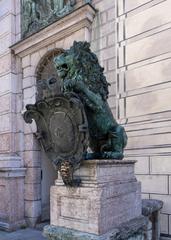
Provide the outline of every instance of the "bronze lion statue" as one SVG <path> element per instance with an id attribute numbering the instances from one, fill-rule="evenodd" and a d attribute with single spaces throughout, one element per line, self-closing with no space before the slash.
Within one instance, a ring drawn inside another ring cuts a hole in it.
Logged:
<path id="1" fill-rule="evenodd" d="M 84 159 L 123 159 L 123 151 L 127 143 L 127 136 L 123 127 L 117 123 L 117 122 L 114 118 L 110 108 L 107 101 L 109 92 L 108 89 L 109 85 L 103 72 L 104 70 L 99 64 L 98 60 L 96 56 L 90 49 L 90 44 L 87 42 L 74 42 L 73 46 L 68 50 L 64 51 L 64 53 L 55 57 L 54 60 L 55 67 L 59 77 L 62 79 L 62 91 L 64 94 L 71 93 L 78 95 L 80 99 L 84 106 L 88 122 L 89 136 L 89 146 L 91 151 L 85 153 Z"/>

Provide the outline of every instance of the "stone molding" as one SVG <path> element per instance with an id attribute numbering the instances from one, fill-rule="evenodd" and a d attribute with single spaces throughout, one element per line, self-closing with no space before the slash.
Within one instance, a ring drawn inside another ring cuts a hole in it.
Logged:
<path id="1" fill-rule="evenodd" d="M 8 167 L 8 169 L 15 168 L 20 168 L 21 166 L 21 157 L 15 156 L 0 156 L 0 172 L 2 168 L 5 169 L 3 168 L 7 169 Z"/>
<path id="2" fill-rule="evenodd" d="M 41 48 L 49 45 L 53 42 L 63 39 L 75 32 L 83 28 L 91 29 L 91 25 L 93 21 L 96 11 L 90 4 L 85 4 L 71 13 L 38 32 L 23 40 L 22 40 L 15 44 L 11 46 L 12 51 L 13 50 L 15 54 L 21 56 L 19 57 L 23 57 Z"/>
<path id="3" fill-rule="evenodd" d="M 4 231 L 14 231 L 21 228 L 21 227 L 25 227 L 26 226 L 26 222 L 25 219 L 22 220 L 12 224 L 3 222 L 0 222 L 0 229 Z"/>
<path id="4" fill-rule="evenodd" d="M 11 178 L 18 177 L 16 178 L 21 177 L 25 177 L 26 168 L 3 168 L 1 169 L 0 170 L 0 178 Z"/>
<path id="5" fill-rule="evenodd" d="M 104 184 L 109 181 L 109 177 L 111 182 L 107 184 L 111 185 L 109 184 L 112 182 L 118 183 L 120 181 L 124 182 L 128 181 L 130 182 L 131 180 L 131 183 L 136 182 L 136 179 L 133 171 L 134 167 L 133 167 L 136 162 L 137 161 L 131 160 L 117 160 L 111 159 L 113 160 L 106 160 L 102 159 L 100 160 L 86 160 L 82 163 L 81 167 L 77 170 L 76 170 L 74 174 L 75 178 L 81 178 L 82 182 L 82 186 L 86 186 L 88 183 L 88 186 L 92 185 Z M 128 174 L 125 172 L 126 176 L 122 176 L 122 172 L 121 174 L 116 171 L 119 169 L 125 169 L 123 168 L 131 169 Z M 55 185 L 59 186 L 63 186 L 64 185 L 59 173 L 59 176 L 55 183 Z M 108 172 L 110 167 L 111 168 L 113 169 L 114 173 L 110 176 L 103 174 L 103 169 L 104 169 Z"/>

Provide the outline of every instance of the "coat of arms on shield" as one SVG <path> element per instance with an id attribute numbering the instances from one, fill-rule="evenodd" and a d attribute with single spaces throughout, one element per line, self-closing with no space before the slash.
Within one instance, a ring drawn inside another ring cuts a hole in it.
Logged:
<path id="1" fill-rule="evenodd" d="M 66 185 L 79 185 L 80 179 L 73 179 L 73 173 L 80 165 L 83 155 L 87 148 L 88 136 L 88 130 L 87 121 L 83 106 L 77 95 L 72 93 L 68 94 L 63 94 L 50 98 L 39 100 L 34 104 L 30 104 L 26 106 L 27 111 L 24 114 L 24 119 L 27 123 L 31 123 L 34 118 L 37 125 L 37 131 L 36 135 L 49 159 L 51 160 L 53 164 L 60 173 L 63 180 Z"/>

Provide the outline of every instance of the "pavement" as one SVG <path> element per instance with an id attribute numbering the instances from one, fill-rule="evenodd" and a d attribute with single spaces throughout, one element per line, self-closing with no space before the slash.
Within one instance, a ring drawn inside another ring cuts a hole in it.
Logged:
<path id="1" fill-rule="evenodd" d="M 28 228 L 20 230 L 10 233 L 2 231 L 0 231 L 0 240 L 46 240 L 46 238 L 42 236 L 42 231 L 37 230 Z"/>

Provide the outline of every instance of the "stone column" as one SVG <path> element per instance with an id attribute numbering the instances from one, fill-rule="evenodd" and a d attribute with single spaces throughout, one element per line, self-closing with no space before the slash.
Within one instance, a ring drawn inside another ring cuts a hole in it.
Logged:
<path id="1" fill-rule="evenodd" d="M 137 234 L 139 230 L 135 229 L 136 222 L 139 224 L 139 229 L 142 227 L 143 223 L 136 219 L 141 219 L 141 193 L 140 195 L 141 188 L 134 175 L 134 161 L 102 160 L 90 160 L 88 161 L 84 161 L 80 169 L 76 171 L 75 176 L 76 177 L 80 176 L 82 180 L 81 186 L 77 188 L 70 188 L 65 186 L 60 178 L 56 182 L 55 186 L 51 187 L 51 226 L 45 227 L 44 232 L 45 236 L 49 239 L 63 240 L 64 239 L 102 239 L 100 238 L 109 239 L 114 234 L 126 224 L 124 223 L 128 223 L 130 230 L 133 234 L 133 231 L 130 223 L 132 222 L 134 226 L 135 234 Z M 130 234 L 128 230 L 128 235 Z"/>
<path id="2" fill-rule="evenodd" d="M 20 63 L 14 55 L 14 51 L 11 51 L 10 46 L 17 42 L 20 38 L 20 1 L 11 1 L 1 0 L 0 3 L 0 65 L 0 197 L 0 229 L 11 230 L 24 224 L 25 224 L 24 217 L 24 179 L 25 171 L 23 163 L 22 130 L 21 112 L 22 107 L 21 96 L 22 92 L 21 87 L 21 70 L 19 67 Z"/>

